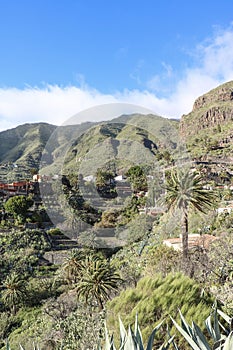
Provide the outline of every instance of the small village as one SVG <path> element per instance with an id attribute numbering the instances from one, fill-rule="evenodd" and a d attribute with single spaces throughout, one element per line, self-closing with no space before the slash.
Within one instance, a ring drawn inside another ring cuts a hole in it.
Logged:
<path id="1" fill-rule="evenodd" d="M 31 197 L 33 201 L 33 206 L 31 211 L 38 211 L 38 208 L 43 207 L 43 196 L 41 196 L 40 190 L 44 188 L 41 192 L 46 193 L 47 202 L 50 197 L 49 193 L 52 193 L 51 186 L 56 181 L 62 185 L 64 180 L 64 176 L 55 175 L 51 176 L 45 175 L 33 174 L 32 179 L 17 181 L 10 183 L 0 183 L 0 194 L 1 202 L 4 203 L 10 198 L 17 196 Z M 220 192 L 225 193 L 225 199 L 215 210 L 218 216 L 219 215 L 231 214 L 233 210 L 233 185 L 227 181 L 227 184 L 218 184 L 214 186 L 214 188 Z M 112 180 L 117 191 L 117 195 L 120 199 L 124 199 L 132 195 L 133 191 L 129 181 L 127 180 L 127 176 L 121 175 L 116 175 Z M 209 244 L 217 238 L 206 233 L 203 237 L 200 233 L 193 233 L 188 235 L 188 241 L 189 249 L 200 247 L 204 249 L 208 249 Z M 160 204 L 158 205 L 159 201 L 153 196 L 153 202 L 148 205 L 148 201 L 146 200 L 145 204 L 140 206 L 138 209 L 138 214 L 154 217 L 161 215 L 165 212 L 165 208 Z M 164 239 L 163 243 L 169 247 L 182 251 L 182 238 L 181 235 L 176 238 L 170 238 Z M 216 161 L 208 163 L 207 161 L 202 162 L 192 161 L 193 171 L 196 170 L 196 166 L 203 165 L 204 163 L 205 168 L 209 166 L 217 165 L 224 169 L 222 160 L 219 165 Z M 24 227 L 28 228 L 53 227 L 53 223 L 45 222 L 40 224 L 36 222 L 26 223 Z M 84 186 L 88 188 L 89 185 L 95 184 L 97 176 L 89 175 L 82 178 Z M 143 198 L 147 199 L 149 193 L 150 192 L 141 190 L 139 191 L 134 191 L 134 195 L 138 198 Z M 95 195 L 86 193 L 85 196 L 87 200 L 91 199 L 95 205 L 98 204 L 98 195 L 95 199 Z M 146 175 L 148 183 L 154 180 L 154 176 L 150 175 Z M 2 220 L 6 220 L 8 216 L 3 209 L 2 212 Z M 213 190 L 213 184 L 211 185 L 206 185 L 205 188 Z M 163 171 L 170 171 L 174 168 L 169 166 Z M 120 208 L 118 200 L 118 205 L 112 205 L 115 209 Z M 10 216 L 7 220 L 14 222 Z M 16 163 L 11 166 L 17 168 Z M 218 173 L 213 175 L 218 177 Z M 230 177 L 233 174 L 228 173 Z"/>

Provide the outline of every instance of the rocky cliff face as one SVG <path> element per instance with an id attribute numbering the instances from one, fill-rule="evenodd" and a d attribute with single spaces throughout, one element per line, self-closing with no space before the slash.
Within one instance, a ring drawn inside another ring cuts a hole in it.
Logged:
<path id="1" fill-rule="evenodd" d="M 180 132 L 182 137 L 187 143 L 188 148 L 192 153 L 201 154 L 200 149 L 202 148 L 204 152 L 215 153 L 213 151 L 220 156 L 223 152 L 218 151 L 223 148 L 228 152 L 229 147 L 231 144 L 233 149 L 233 80 L 222 85 L 199 97 L 195 102 L 191 113 L 182 116 L 180 124 Z M 199 147 L 198 153 L 196 152 L 198 147 Z"/>
<path id="2" fill-rule="evenodd" d="M 192 112 L 187 115 L 182 116 L 180 125 L 180 129 L 182 136 L 186 137 L 190 135 L 198 133 L 202 129 L 210 128 L 215 127 L 218 125 L 222 125 L 227 122 L 233 121 L 233 80 L 220 86 L 201 96 L 195 101 Z"/>
<path id="3" fill-rule="evenodd" d="M 233 82 L 228 82 L 215 89 L 211 90 L 210 92 L 199 97 L 195 102 L 193 108 L 194 111 L 201 108 L 206 107 L 212 102 L 221 102 L 232 101 L 233 99 Z"/>

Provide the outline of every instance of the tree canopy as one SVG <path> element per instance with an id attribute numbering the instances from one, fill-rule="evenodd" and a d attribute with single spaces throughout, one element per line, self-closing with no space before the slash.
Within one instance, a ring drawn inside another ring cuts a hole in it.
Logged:
<path id="1" fill-rule="evenodd" d="M 167 177 L 165 186 L 166 188 L 165 203 L 167 206 L 168 210 L 173 210 L 178 209 L 181 211 L 182 217 L 181 223 L 182 227 L 182 235 L 183 255 L 186 259 L 188 252 L 188 214 L 190 207 L 204 213 L 213 206 L 214 196 L 214 192 L 210 190 L 204 188 L 203 178 L 198 173 L 187 170 L 181 170 L 177 169 L 179 170 L 172 171 L 168 177 Z"/>
<path id="2" fill-rule="evenodd" d="M 5 210 L 9 213 L 12 214 L 15 219 L 16 219 L 20 216 L 22 220 L 25 220 L 28 209 L 33 205 L 33 201 L 30 197 L 20 196 L 16 196 L 9 198 L 7 201 L 4 205 Z"/>

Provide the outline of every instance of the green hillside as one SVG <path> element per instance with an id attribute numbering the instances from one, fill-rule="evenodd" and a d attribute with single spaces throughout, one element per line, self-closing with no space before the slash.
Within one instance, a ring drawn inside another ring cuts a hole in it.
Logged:
<path id="1" fill-rule="evenodd" d="M 25 124 L 9 130 L 4 131 L 0 133 L 0 142 L 1 146 L 0 151 L 0 175 L 1 181 L 11 181 L 30 176 L 30 169 L 34 168 L 38 169 L 42 153 L 47 141 L 52 133 L 56 128 L 56 126 L 45 123 L 36 123 L 34 124 Z"/>
<path id="2" fill-rule="evenodd" d="M 47 123 L 28 123 L 15 128 L 0 132 L 0 177 L 1 181 L 11 181 L 18 180 L 22 178 L 30 178 L 32 169 L 38 169 L 42 166 L 46 165 L 47 166 L 57 162 L 59 165 L 59 158 L 67 148 L 70 140 L 75 139 L 94 123 L 84 123 L 79 125 L 58 127 Z M 54 173 L 52 166 L 48 173 Z M 41 164 L 41 159 L 45 161 Z"/>
<path id="3" fill-rule="evenodd" d="M 30 158 L 33 166 L 37 165 L 41 155 L 42 150 L 51 134 L 55 130 L 56 126 L 45 123 L 38 123 L 34 124 L 25 124 L 9 130 L 4 131 L 0 133 L 0 141 L 1 145 L 0 152 L 0 163 L 9 162 L 25 163 Z"/>
<path id="4" fill-rule="evenodd" d="M 86 176 L 95 173 L 96 169 L 106 166 L 107 163 L 114 160 L 118 170 L 136 164 L 151 164 L 156 162 L 165 150 L 174 153 L 177 147 L 178 141 L 178 122 L 170 120 L 153 115 L 137 115 L 122 116 L 109 122 L 105 122 L 91 128 L 75 140 L 72 144 L 65 157 L 63 165 L 63 172 L 76 171 L 81 170 L 83 175 Z"/>
<path id="5" fill-rule="evenodd" d="M 233 160 L 232 156 L 233 140 L 233 81 L 223 85 L 198 98 L 195 102 L 192 112 L 182 117 L 181 122 L 150 114 L 146 115 L 139 114 L 123 115 L 109 121 L 56 127 L 45 123 L 27 124 L 0 133 L 0 181 L 11 181 L 29 177 L 36 171 L 49 175 L 61 174 L 41 182 L 40 186 L 33 185 L 32 197 L 14 196 L 2 186 L 0 216 L 0 285 L 0 349 L 41 349 L 45 350 L 108 349 L 113 348 L 107 338 L 105 347 L 105 324 L 112 335 L 117 349 L 120 343 L 119 317 L 129 329 L 129 338 L 125 337 L 125 329 L 120 321 L 121 337 L 125 342 L 121 349 L 135 349 L 134 338 L 142 347 L 141 333 L 146 343 L 154 327 L 160 324 L 154 340 L 150 337 L 148 349 L 168 349 L 187 350 L 192 336 L 192 349 L 216 349 L 220 347 L 232 349 L 233 283 L 233 258 L 232 254 L 233 238 Z M 174 321 L 180 323 L 185 331 L 181 331 Z M 136 337 L 132 336 L 134 321 Z M 141 331 L 136 327 L 139 321 Z M 187 237 L 188 245 L 183 244 Z M 166 346 L 160 347 L 167 340 Z M 41 199 L 37 190 L 39 186 Z"/>
<path id="6" fill-rule="evenodd" d="M 46 123 L 24 124 L 12 129 L 0 132 L 0 175 L 1 181 L 11 181 L 31 177 L 30 169 L 40 169 L 42 173 L 51 174 L 55 174 L 67 171 L 67 169 L 77 167 L 77 159 L 80 159 L 86 173 L 90 173 L 91 170 L 88 164 L 92 163 L 99 166 L 114 158 L 121 164 L 150 163 L 154 161 L 156 155 L 158 156 L 159 152 L 166 149 L 173 151 L 177 147 L 178 139 L 178 121 L 166 119 L 152 114 L 148 115 L 133 114 L 131 115 L 123 115 L 108 122 L 96 123 L 88 122 L 76 125 L 69 125 L 57 127 Z M 89 162 L 85 161 L 89 158 Z"/>

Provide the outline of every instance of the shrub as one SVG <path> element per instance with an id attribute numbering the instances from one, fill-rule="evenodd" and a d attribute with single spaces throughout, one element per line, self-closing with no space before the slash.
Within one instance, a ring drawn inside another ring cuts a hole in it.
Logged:
<path id="1" fill-rule="evenodd" d="M 52 236 L 53 235 L 62 235 L 63 234 L 59 228 L 52 228 L 48 230 L 47 233 Z"/>
<path id="2" fill-rule="evenodd" d="M 117 327 L 117 315 L 121 316 L 124 323 L 132 324 L 137 313 L 142 330 L 142 334 L 144 338 L 148 338 L 151 331 L 154 326 L 165 318 L 170 315 L 176 319 L 177 315 L 177 311 L 180 307 L 182 313 L 185 314 L 188 320 L 196 318 L 199 323 L 209 315 L 211 305 L 213 304 L 213 300 L 208 295 L 202 296 L 200 286 L 189 278 L 179 273 L 171 274 L 164 278 L 160 274 L 153 278 L 145 277 L 139 281 L 136 288 L 132 288 L 121 292 L 119 296 L 115 298 L 107 304 L 107 322 L 111 330 L 115 331 Z M 168 321 L 172 327 L 169 317 Z M 161 344 L 157 338 L 157 343 Z M 178 341 L 181 342 L 181 336 Z M 167 332 L 163 329 L 164 334 Z M 174 333 L 174 326 L 172 330 Z"/>

